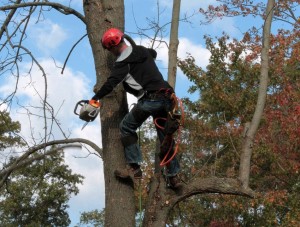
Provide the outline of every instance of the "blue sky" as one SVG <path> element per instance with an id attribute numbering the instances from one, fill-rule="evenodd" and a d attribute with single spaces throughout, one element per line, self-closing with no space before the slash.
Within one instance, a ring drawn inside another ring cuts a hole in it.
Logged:
<path id="1" fill-rule="evenodd" d="M 88 138 L 101 146 L 99 121 L 92 122 L 81 132 L 82 123 L 72 112 L 77 101 L 91 98 L 93 94 L 92 89 L 96 81 L 92 53 L 87 37 L 78 45 L 69 59 L 65 72 L 62 76 L 59 69 L 55 65 L 62 66 L 67 55 L 74 43 L 86 33 L 85 25 L 73 16 L 65 16 L 53 10 L 44 14 L 44 20 L 36 25 L 34 19 L 29 26 L 28 35 L 25 45 L 41 63 L 46 70 L 48 82 L 48 100 L 53 106 L 64 130 L 68 131 L 71 138 L 77 137 Z M 219 36 L 225 31 L 233 38 L 241 38 L 245 30 L 253 21 L 247 19 L 243 20 L 236 18 L 225 18 L 208 25 L 200 25 L 201 15 L 197 14 L 199 7 L 205 7 L 211 4 L 215 4 L 215 0 L 182 0 L 181 17 L 185 14 L 194 16 L 189 19 L 190 23 L 180 23 L 179 32 L 179 45 L 178 54 L 180 58 L 185 58 L 188 53 L 192 54 L 199 66 L 204 67 L 208 64 L 209 53 L 205 48 L 204 35 Z M 75 172 L 85 176 L 84 184 L 80 186 L 80 194 L 71 198 L 69 211 L 73 226 L 79 222 L 80 212 L 97 209 L 101 210 L 104 206 L 104 184 L 101 159 L 84 149 L 69 149 L 65 151 L 66 161 Z M 125 32 L 137 33 L 136 23 L 141 28 L 147 27 L 146 18 L 154 19 L 157 15 L 157 0 L 125 0 Z M 34 66 L 31 78 L 24 76 L 21 80 L 17 97 L 28 104 L 35 104 L 40 102 L 37 92 L 43 93 L 44 89 L 42 76 L 38 68 Z M 22 123 L 22 135 L 27 138 L 31 138 L 30 130 L 32 126 L 25 114 L 20 114 L 20 110 L 12 109 L 12 117 Z M 186 77 L 178 69 L 176 91 L 177 95 L 181 98 L 190 96 L 187 92 L 190 84 Z M 170 0 L 159 0 L 161 14 L 160 18 L 161 26 L 170 21 L 172 6 Z M 167 48 L 162 45 L 158 50 L 157 63 L 163 75 L 167 80 Z M 0 84 L 1 99 L 11 92 L 15 82 L 12 77 L 2 77 Z M 82 13 L 82 0 L 72 0 L 70 5 Z M 25 75 L 30 67 L 29 63 L 25 58 L 19 70 Z M 148 46 L 150 41 L 138 36 L 132 35 L 136 42 Z M 39 119 L 35 119 L 35 133 L 43 130 L 43 122 Z M 61 132 L 55 127 L 54 134 L 56 139 L 62 138 Z M 168 43 L 169 25 L 165 34 L 164 40 Z M 55 1 L 68 5 L 68 0 Z M 261 26 L 261 21 L 257 20 L 256 26 Z M 5 17 L 0 11 L 0 18 Z M 149 31 L 147 35 L 154 36 Z M 129 100 L 133 102 L 134 98 Z"/>

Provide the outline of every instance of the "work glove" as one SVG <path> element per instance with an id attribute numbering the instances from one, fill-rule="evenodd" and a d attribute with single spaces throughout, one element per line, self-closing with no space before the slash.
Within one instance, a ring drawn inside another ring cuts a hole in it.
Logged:
<path id="1" fill-rule="evenodd" d="M 99 101 L 92 99 L 90 101 L 89 99 L 89 103 L 88 101 L 89 105 L 90 105 L 96 108 L 102 107 L 101 106 L 101 105 L 100 101 Z"/>

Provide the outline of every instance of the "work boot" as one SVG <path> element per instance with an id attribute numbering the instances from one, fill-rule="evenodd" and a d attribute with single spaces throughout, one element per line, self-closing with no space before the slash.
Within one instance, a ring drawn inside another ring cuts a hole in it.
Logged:
<path id="1" fill-rule="evenodd" d="M 183 185 L 181 182 L 180 177 L 179 179 L 178 175 L 176 175 L 174 176 L 168 177 L 168 186 L 172 189 L 178 189 L 182 187 Z"/>
<path id="2" fill-rule="evenodd" d="M 114 172 L 115 176 L 116 176 L 123 179 L 133 179 L 131 180 L 141 179 L 142 177 L 142 171 L 138 165 L 134 168 L 133 166 L 128 165 L 126 168 L 122 169 L 116 169 Z"/>

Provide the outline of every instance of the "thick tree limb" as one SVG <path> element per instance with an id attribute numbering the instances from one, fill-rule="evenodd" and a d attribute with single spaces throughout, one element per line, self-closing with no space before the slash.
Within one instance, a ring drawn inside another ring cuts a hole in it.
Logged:
<path id="1" fill-rule="evenodd" d="M 245 196 L 250 197 L 254 197 L 254 192 L 250 188 L 246 188 L 242 187 L 242 184 L 238 180 L 230 178 L 221 178 L 214 177 L 210 178 L 195 178 L 194 180 L 183 187 L 181 195 L 176 197 L 173 202 L 176 203 L 181 201 L 193 195 L 207 193 L 213 193 L 228 194 Z"/>
<path id="2" fill-rule="evenodd" d="M 2 187 L 5 181 L 13 171 L 31 163 L 32 162 L 36 160 L 40 160 L 41 159 L 47 155 L 49 155 L 53 154 L 53 153 L 63 149 L 67 147 L 65 146 L 61 146 L 53 150 L 46 152 L 42 155 L 39 155 L 33 158 L 29 158 L 29 156 L 35 152 L 36 152 L 47 147 L 55 145 L 68 144 L 73 144 L 74 147 L 78 147 L 78 143 L 81 143 L 88 145 L 91 147 L 102 157 L 102 149 L 97 145 L 89 140 L 84 139 L 80 138 L 73 138 L 75 139 L 57 140 L 56 140 L 41 144 L 34 146 L 30 148 L 11 165 L 7 168 L 4 169 L 0 171 L 0 175 L 1 179 L 0 184 L 0 188 Z M 70 145 L 67 146 L 70 147 Z"/>
<path id="3" fill-rule="evenodd" d="M 244 188 L 242 184 L 239 180 L 230 178 L 219 178 L 215 177 L 207 178 L 196 178 L 185 185 L 181 189 L 174 191 L 165 187 L 165 181 L 162 176 L 157 175 L 153 180 L 153 186 L 150 191 L 149 194 L 151 197 L 146 205 L 146 209 L 145 216 L 143 223 L 143 227 L 150 227 L 154 226 L 159 227 L 165 227 L 167 218 L 172 208 L 178 203 L 194 195 L 211 193 L 218 194 L 226 194 L 244 196 L 253 198 L 256 194 L 249 188 Z"/>
<path id="4" fill-rule="evenodd" d="M 10 5 L 0 7 L 0 10 L 3 11 L 10 10 L 14 10 L 20 8 L 35 6 L 48 6 L 53 8 L 62 13 L 66 15 L 70 15 L 71 14 L 75 16 L 81 20 L 82 22 L 86 23 L 85 18 L 82 14 L 75 10 L 71 8 L 58 3 L 50 2 L 27 2 L 29 3 L 25 3 Z"/>

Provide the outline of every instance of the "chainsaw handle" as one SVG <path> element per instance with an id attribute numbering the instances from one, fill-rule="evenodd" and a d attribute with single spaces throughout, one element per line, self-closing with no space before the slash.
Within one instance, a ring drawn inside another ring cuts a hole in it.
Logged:
<path id="1" fill-rule="evenodd" d="M 89 103 L 89 100 L 82 100 L 78 102 L 77 102 L 74 109 L 74 113 L 75 115 L 79 115 L 78 111 L 77 113 L 78 106 L 82 106 L 81 107 L 85 104 Z"/>

